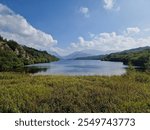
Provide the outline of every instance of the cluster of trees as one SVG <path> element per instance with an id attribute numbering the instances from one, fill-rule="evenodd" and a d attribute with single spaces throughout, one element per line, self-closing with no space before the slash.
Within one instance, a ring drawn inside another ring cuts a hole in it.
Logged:
<path id="1" fill-rule="evenodd" d="M 24 66 L 24 64 L 22 60 L 23 59 L 19 59 L 15 54 L 16 53 L 11 52 L 7 52 L 7 51 L 0 50 L 0 70 L 2 71 L 16 69 Z"/>
<path id="2" fill-rule="evenodd" d="M 23 47 L 28 56 L 28 59 L 27 58 L 25 62 L 27 62 L 24 64 L 28 64 L 41 63 L 45 63 L 53 61 L 57 61 L 59 59 L 54 56 L 49 54 L 45 51 L 39 51 L 35 49 L 24 46 Z M 31 60 L 28 60 L 29 58 Z"/>
<path id="3" fill-rule="evenodd" d="M 10 40 L 9 41 L 0 36 L 0 71 L 14 70 L 25 66 L 26 65 L 38 63 L 44 63 L 59 60 L 58 58 L 54 56 L 49 54 L 45 51 L 41 51 L 31 48 L 24 46 L 19 45 L 17 42 Z"/>
<path id="4" fill-rule="evenodd" d="M 134 66 L 139 66 L 145 69 L 150 69 L 150 49 L 148 46 L 146 49 L 145 47 L 142 51 L 142 49 L 139 51 L 126 51 L 118 53 L 113 53 L 104 57 L 103 59 L 102 57 L 102 60 L 109 61 L 117 61 L 122 62 L 126 65 L 132 64 Z"/>

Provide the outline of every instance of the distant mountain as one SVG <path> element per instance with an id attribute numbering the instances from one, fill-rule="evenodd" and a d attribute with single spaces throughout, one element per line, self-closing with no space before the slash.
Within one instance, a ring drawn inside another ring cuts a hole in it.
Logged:
<path id="1" fill-rule="evenodd" d="M 90 55 L 89 56 L 85 56 L 81 57 L 81 56 L 74 59 L 77 60 L 99 60 L 105 56 L 107 54 L 109 54 L 115 51 L 113 50 L 106 51 L 94 50 L 85 50 L 81 52 L 86 52 Z"/>
<path id="2" fill-rule="evenodd" d="M 94 58 L 95 59 L 96 58 L 97 60 L 100 55 L 104 55 L 115 51 L 103 51 L 97 50 L 87 49 L 89 50 L 84 50 L 75 52 L 64 57 L 62 58 L 67 59 L 86 59 L 86 58 L 90 59 L 88 58 L 93 59 Z"/>
<path id="3" fill-rule="evenodd" d="M 103 57 L 103 58 L 100 59 L 102 60 L 109 61 L 113 61 L 122 62 L 126 65 L 131 64 L 135 66 L 139 66 L 143 68 L 149 68 L 150 70 L 150 47 L 148 46 L 144 47 L 141 47 L 133 49 L 127 50 L 120 52 L 116 53 L 112 53 Z"/>
<path id="4" fill-rule="evenodd" d="M 84 53 L 90 54 L 91 56 L 95 56 L 109 54 L 117 51 L 113 50 L 109 50 L 107 51 L 103 50 L 105 51 L 99 50 L 88 49 L 86 50 L 81 51 Z"/>
<path id="5" fill-rule="evenodd" d="M 13 70 L 20 67 L 24 67 L 26 65 L 37 63 L 44 63 L 58 60 L 58 58 L 54 56 L 49 54 L 45 51 L 40 51 L 33 48 L 30 48 L 26 46 L 19 45 L 17 42 L 10 40 L 9 41 L 5 40 L 0 36 L 0 71 L 11 70 Z"/>
<path id="6" fill-rule="evenodd" d="M 60 59 L 62 59 L 62 55 L 61 57 L 57 52 L 51 51 L 48 52 L 48 53 L 55 56 L 56 57 Z"/>
<path id="7" fill-rule="evenodd" d="M 75 52 L 68 55 L 62 58 L 65 59 L 75 59 L 79 57 L 83 57 L 90 56 L 90 54 L 85 53 L 81 51 L 77 51 L 79 52 Z"/>

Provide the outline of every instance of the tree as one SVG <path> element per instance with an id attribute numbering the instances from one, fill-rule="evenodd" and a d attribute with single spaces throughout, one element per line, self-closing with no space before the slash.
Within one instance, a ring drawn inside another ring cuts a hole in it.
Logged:
<path id="1" fill-rule="evenodd" d="M 0 34 L 0 41 L 3 41 L 3 38 Z"/>
<path id="2" fill-rule="evenodd" d="M 146 71 L 150 71 L 150 56 L 149 59 L 144 65 L 145 70 L 146 68 Z"/>

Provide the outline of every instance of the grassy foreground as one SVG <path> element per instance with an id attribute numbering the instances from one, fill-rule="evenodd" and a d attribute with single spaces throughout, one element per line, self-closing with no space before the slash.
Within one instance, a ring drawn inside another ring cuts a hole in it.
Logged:
<path id="1" fill-rule="evenodd" d="M 135 72 L 131 72 L 125 75 L 121 76 L 113 76 L 109 77 L 105 76 L 34 76 L 27 74 L 12 73 L 8 72 L 9 73 L 0 73 L 0 112 L 61 112 L 150 112 L 150 75 L 147 73 Z"/>

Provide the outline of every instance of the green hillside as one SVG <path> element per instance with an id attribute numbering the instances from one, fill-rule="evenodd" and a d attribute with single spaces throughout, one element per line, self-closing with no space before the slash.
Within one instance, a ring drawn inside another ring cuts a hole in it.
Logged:
<path id="1" fill-rule="evenodd" d="M 18 68 L 23 67 L 26 65 L 38 63 L 44 63 L 58 60 L 58 58 L 54 56 L 49 54 L 45 51 L 41 51 L 31 48 L 24 46 L 19 45 L 17 42 L 10 40 L 9 41 L 5 39 L 3 39 L 0 35 L 0 71 L 3 71 L 14 70 Z"/>
<path id="2" fill-rule="evenodd" d="M 93 56 L 83 57 L 79 57 L 74 60 L 98 60 L 102 59 L 105 55 L 95 55 L 97 56 Z"/>
<path id="3" fill-rule="evenodd" d="M 100 60 L 111 61 L 123 62 L 126 66 L 127 65 L 131 64 L 135 66 L 139 66 L 145 69 L 150 69 L 150 47 L 144 47 L 142 48 L 143 47 L 135 49 L 134 49 L 121 52 L 117 53 L 114 53 L 107 55 Z"/>

